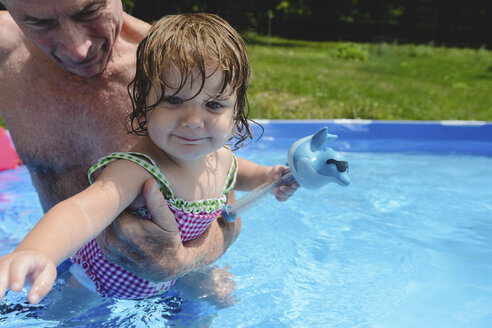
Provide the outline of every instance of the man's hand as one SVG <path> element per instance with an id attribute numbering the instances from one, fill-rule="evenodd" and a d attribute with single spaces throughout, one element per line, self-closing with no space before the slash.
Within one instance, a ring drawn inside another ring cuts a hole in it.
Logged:
<path id="1" fill-rule="evenodd" d="M 234 275 L 228 271 L 231 267 L 219 268 L 212 265 L 189 274 L 178 281 L 175 286 L 186 299 L 198 299 L 207 301 L 212 305 L 221 308 L 230 307 L 239 301 L 236 295 L 233 294 L 237 285 L 234 279 Z"/>
<path id="2" fill-rule="evenodd" d="M 221 218 L 214 220 L 210 227 L 199 237 L 183 244 L 181 239 L 176 221 L 157 185 L 156 181 L 152 179 L 146 182 L 143 189 L 143 197 L 153 220 L 141 219 L 124 212 L 98 237 L 98 242 L 106 257 L 110 261 L 117 264 L 143 278 L 155 282 L 171 280 L 201 268 L 212 263 L 222 255 L 232 243 L 239 233 L 241 225 L 240 220 L 230 224 Z"/>

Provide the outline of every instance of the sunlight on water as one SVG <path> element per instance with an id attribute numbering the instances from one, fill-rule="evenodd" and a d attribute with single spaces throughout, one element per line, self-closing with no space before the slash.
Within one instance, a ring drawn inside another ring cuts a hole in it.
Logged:
<path id="1" fill-rule="evenodd" d="M 343 187 L 334 184 L 316 192 L 300 189 L 288 203 L 278 203 L 272 199 L 263 202 L 244 217 L 241 235 L 225 255 L 216 263 L 219 268 L 229 266 L 237 287 L 234 293 L 235 304 L 228 306 L 215 304 L 202 295 L 185 297 L 179 287 L 165 297 L 139 301 L 101 299 L 82 289 L 64 287 L 66 277 L 62 276 L 53 292 L 37 307 L 28 306 L 23 295 L 10 293 L 0 307 L 0 326 L 71 327 L 152 327 L 156 326 L 177 327 L 364 327 L 371 328 L 394 327 L 489 327 L 492 317 L 492 173 L 492 158 L 475 156 L 384 153 L 346 153 L 350 166 L 351 186 Z M 25 169 L 0 173 L 0 237 L 3 253 L 12 249 L 39 217 L 41 212 Z M 246 152 L 249 159 L 270 165 L 285 162 L 285 151 L 269 152 Z"/>

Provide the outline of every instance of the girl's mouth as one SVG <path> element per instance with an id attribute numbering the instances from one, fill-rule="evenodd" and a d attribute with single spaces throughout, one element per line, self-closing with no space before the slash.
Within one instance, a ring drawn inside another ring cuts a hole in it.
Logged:
<path id="1" fill-rule="evenodd" d="M 198 138 L 194 137 L 194 138 L 179 136 L 176 136 L 180 139 L 186 142 L 198 142 L 204 139 L 206 138 Z"/>

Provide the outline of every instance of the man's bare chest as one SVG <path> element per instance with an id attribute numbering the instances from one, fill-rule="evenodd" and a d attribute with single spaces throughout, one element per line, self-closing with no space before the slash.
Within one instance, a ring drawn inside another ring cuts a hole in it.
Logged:
<path id="1" fill-rule="evenodd" d="M 70 163 L 79 163 L 93 160 L 108 151 L 125 148 L 130 138 L 126 133 L 124 126 L 125 118 L 131 106 L 125 84 L 115 82 L 106 84 L 104 88 L 98 85 L 88 86 L 69 82 L 64 86 L 57 85 L 46 88 L 27 84 L 25 95 L 10 101 L 10 105 L 6 120 L 20 156 L 29 166 L 29 162 L 46 164 L 53 163 L 60 166 L 64 166 Z"/>

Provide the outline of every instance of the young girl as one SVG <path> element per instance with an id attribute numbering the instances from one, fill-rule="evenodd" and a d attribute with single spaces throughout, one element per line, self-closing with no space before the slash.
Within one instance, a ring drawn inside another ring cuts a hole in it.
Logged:
<path id="1" fill-rule="evenodd" d="M 263 166 L 235 157 L 227 145 L 232 139 L 236 148 L 252 135 L 248 126 L 246 93 L 251 73 L 244 42 L 234 29 L 219 17 L 208 14 L 184 14 L 164 17 L 153 26 L 138 48 L 136 75 L 129 88 L 134 109 L 129 118 L 130 131 L 142 136 L 140 142 L 129 153 L 113 153 L 103 158 L 89 170 L 89 181 L 96 172 L 100 175 L 87 189 L 55 206 L 46 214 L 13 252 L 0 259 L 0 296 L 9 286 L 14 291 L 21 290 L 27 277 L 33 282 L 28 298 L 31 303 L 38 303 L 50 289 L 56 276 L 56 266 L 72 254 L 72 273 L 83 284 L 104 296 L 134 299 L 161 294 L 172 286 L 175 281 L 153 282 L 145 280 L 106 260 L 94 238 L 124 210 L 136 212 L 143 218 L 149 217 L 140 194 L 145 181 L 152 177 L 157 179 L 159 186 L 176 218 L 183 242 L 195 238 L 204 232 L 212 221 L 220 215 L 222 206 L 226 203 L 227 193 L 232 190 L 251 190 L 267 181 L 273 181 L 289 171 L 283 166 Z M 275 195 L 278 200 L 286 200 L 298 188 L 297 184 L 276 189 Z"/>

